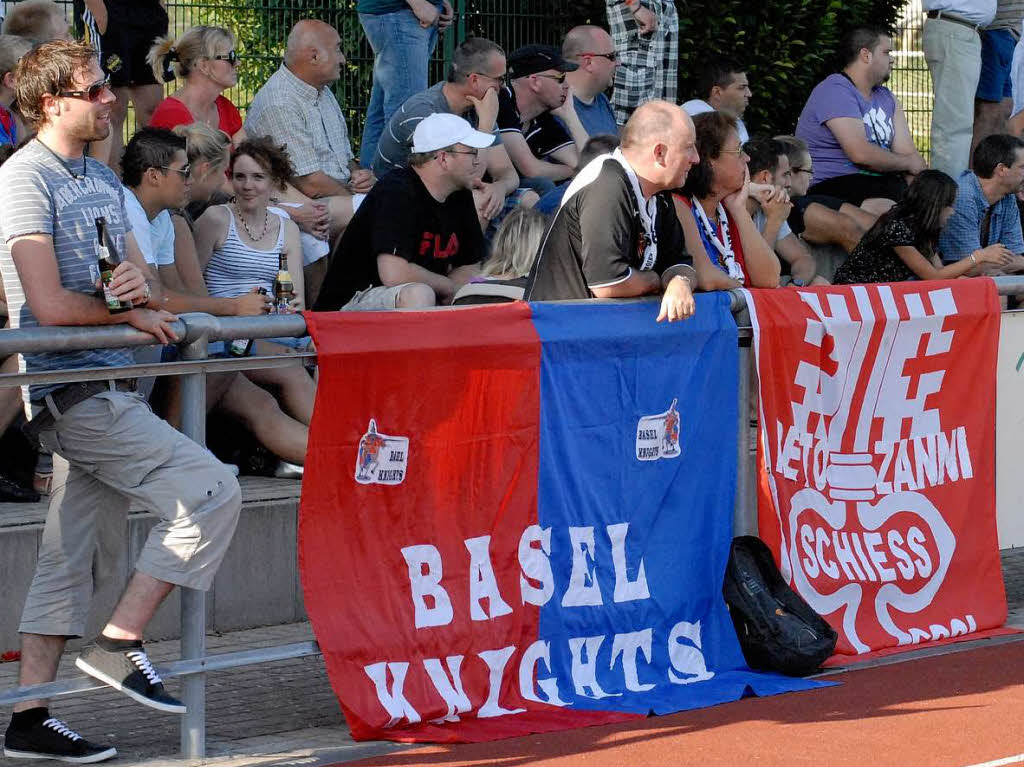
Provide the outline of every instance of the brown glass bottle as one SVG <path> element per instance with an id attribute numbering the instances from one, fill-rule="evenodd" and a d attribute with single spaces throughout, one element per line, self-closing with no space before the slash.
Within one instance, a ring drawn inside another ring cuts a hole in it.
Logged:
<path id="1" fill-rule="evenodd" d="M 130 311 L 133 307 L 130 301 L 119 299 L 110 288 L 114 270 L 121 261 L 107 231 L 106 218 L 101 216 L 95 219 L 98 240 L 97 249 L 97 256 L 103 295 L 104 300 L 110 314 L 114 314 Z"/>
<path id="2" fill-rule="evenodd" d="M 279 270 L 273 286 L 274 292 L 274 301 L 273 305 L 275 313 L 291 313 L 291 308 L 289 303 L 294 294 L 294 287 L 287 263 L 287 256 L 283 251 L 279 255 Z"/>

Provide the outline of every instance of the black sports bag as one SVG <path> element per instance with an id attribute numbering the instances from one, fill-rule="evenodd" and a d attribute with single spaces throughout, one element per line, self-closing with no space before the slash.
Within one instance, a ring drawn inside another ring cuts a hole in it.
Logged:
<path id="1" fill-rule="evenodd" d="M 815 672 L 832 653 L 837 641 L 837 633 L 810 606 L 785 583 L 767 546 L 756 536 L 740 536 L 733 540 L 723 585 L 723 593 L 745 658 L 750 668 L 775 671 L 792 676 L 802 676 Z"/>

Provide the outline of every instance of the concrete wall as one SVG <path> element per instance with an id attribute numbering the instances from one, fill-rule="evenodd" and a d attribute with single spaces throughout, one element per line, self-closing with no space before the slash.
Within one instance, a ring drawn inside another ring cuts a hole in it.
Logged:
<path id="1" fill-rule="evenodd" d="M 207 599 L 209 631 L 224 631 L 305 620 L 305 613 L 298 572 L 296 546 L 298 503 L 296 499 L 248 502 L 243 507 L 236 533 Z M 17 628 L 23 603 L 34 571 L 42 523 L 0 528 L 0 652 L 18 648 Z M 96 592 L 87 638 L 97 633 L 110 612 L 156 519 L 151 514 L 135 513 L 129 516 L 115 578 Z M 176 638 L 179 634 L 179 598 L 173 593 L 157 613 L 147 632 L 148 639 Z"/>

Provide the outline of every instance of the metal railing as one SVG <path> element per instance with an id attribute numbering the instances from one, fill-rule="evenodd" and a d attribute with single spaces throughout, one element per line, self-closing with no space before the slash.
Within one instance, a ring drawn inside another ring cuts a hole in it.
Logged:
<path id="1" fill-rule="evenodd" d="M 182 361 L 115 367 L 0 375 L 0 387 L 44 383 L 104 380 L 137 376 L 182 375 L 182 432 L 202 445 L 205 441 L 206 373 L 302 365 L 316 353 L 244 358 L 207 359 L 209 341 L 306 335 L 306 324 L 302 315 L 233 318 L 183 313 L 173 327 L 181 345 Z M 183 679 L 181 700 L 188 706 L 181 723 L 181 755 L 189 760 L 206 757 L 205 673 L 320 654 L 315 640 L 206 656 L 206 593 L 182 588 L 181 593 L 181 660 L 157 667 L 162 677 Z M 750 511 L 755 508 L 750 453 L 752 436 L 747 417 L 751 403 L 752 330 L 745 322 L 746 303 L 741 292 L 731 291 L 731 309 L 739 324 L 740 362 L 738 387 L 737 482 L 734 509 L 734 534 L 752 533 Z M 103 327 L 60 327 L 0 330 L 0 358 L 19 352 L 67 351 L 83 349 L 152 345 L 152 336 L 125 326 Z M 80 676 L 44 684 L 0 691 L 0 706 L 22 701 L 71 695 L 106 687 L 90 677 Z M 1024 277 L 1000 277 L 995 279 L 1000 295 L 1024 294 Z M 468 311 L 473 307 L 442 307 L 433 311 Z M 588 303 L 624 303 L 632 299 L 592 300 Z M 633 299 L 653 302 L 658 299 Z"/>
<path id="2" fill-rule="evenodd" d="M 235 318 L 193 313 L 180 315 L 172 327 L 179 340 L 182 361 L 174 362 L 0 375 L 0 387 L 37 383 L 56 383 L 165 375 L 183 375 L 181 431 L 200 444 L 205 444 L 206 398 L 206 374 L 211 373 L 275 367 L 301 366 L 316 353 L 291 354 L 263 357 L 207 359 L 209 341 L 306 335 L 306 324 L 301 314 Z M 181 723 L 181 753 L 184 758 L 195 759 L 205 757 L 205 672 L 318 654 L 319 648 L 314 641 L 206 656 L 206 593 L 186 588 L 180 589 L 181 660 L 158 669 L 165 678 L 182 677 L 181 697 L 187 708 Z M 0 330 L 0 359 L 14 353 L 68 351 L 86 349 L 153 345 L 153 336 L 123 325 L 104 327 L 44 327 Z M 0 705 L 78 693 L 104 687 L 88 676 L 0 692 Z"/>

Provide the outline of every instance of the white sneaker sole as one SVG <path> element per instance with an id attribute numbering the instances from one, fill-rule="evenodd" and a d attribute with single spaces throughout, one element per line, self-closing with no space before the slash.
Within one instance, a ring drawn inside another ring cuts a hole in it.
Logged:
<path id="1" fill-rule="evenodd" d="M 117 752 L 115 748 L 111 747 L 104 751 L 94 754 L 80 757 L 72 756 L 63 756 L 11 749 L 4 747 L 4 755 L 9 758 L 20 759 L 56 760 L 71 763 L 83 764 L 100 762 L 117 756 Z"/>
<path id="2" fill-rule="evenodd" d="M 93 677 L 119 691 L 142 704 L 160 711 L 171 713 L 186 713 L 186 706 L 182 704 L 167 704 L 152 700 L 124 686 L 120 683 L 87 663 L 79 656 L 75 662 L 76 667 Z"/>

